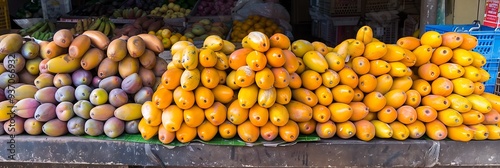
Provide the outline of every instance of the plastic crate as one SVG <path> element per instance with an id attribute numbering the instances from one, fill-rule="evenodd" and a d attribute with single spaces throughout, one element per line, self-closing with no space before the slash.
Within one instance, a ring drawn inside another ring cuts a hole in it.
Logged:
<path id="1" fill-rule="evenodd" d="M 395 44 L 397 41 L 399 37 L 399 19 L 395 19 L 390 21 L 385 22 L 382 24 L 372 21 L 367 22 L 367 26 L 368 24 L 373 30 L 373 36 L 379 40 L 385 43 L 391 44 Z"/>
<path id="2" fill-rule="evenodd" d="M 500 30 L 496 30 L 492 28 L 486 26 L 482 26 L 477 30 L 470 30 L 478 26 L 474 24 L 468 25 L 426 25 L 425 31 L 436 31 L 440 33 L 449 32 L 456 32 L 467 33 L 474 36 L 478 39 L 478 45 L 472 50 L 482 54 L 486 59 L 486 63 L 482 68 L 490 73 L 490 79 L 484 83 L 485 85 L 485 91 L 491 93 L 495 93 L 498 75 L 500 60 L 499 53 L 500 55 Z"/>
<path id="3" fill-rule="evenodd" d="M 329 14 L 333 16 L 338 16 L 353 15 L 357 15 L 361 13 L 361 0 L 355 0 L 353 3 L 353 0 L 320 0 L 320 4 L 326 6 L 324 7 L 329 7 Z"/>
<path id="4" fill-rule="evenodd" d="M 2 34 L 9 33 L 11 28 L 10 21 L 8 6 L 8 1 L 6 0 L 0 0 L 0 34 Z"/>

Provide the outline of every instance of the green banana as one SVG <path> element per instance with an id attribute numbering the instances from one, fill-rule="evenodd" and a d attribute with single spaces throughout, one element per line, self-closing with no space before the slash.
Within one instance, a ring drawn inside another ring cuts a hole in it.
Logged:
<path id="1" fill-rule="evenodd" d="M 103 32 L 106 24 L 106 22 L 101 22 L 99 28 L 97 30 L 101 32 Z"/>
<path id="2" fill-rule="evenodd" d="M 77 33 L 78 34 L 82 34 L 84 29 L 83 30 L 83 25 L 82 20 L 78 20 L 75 28 Z"/>
<path id="3" fill-rule="evenodd" d="M 96 20 L 89 28 L 89 30 L 97 30 L 99 27 L 102 21 L 102 19 L 100 18 Z"/>
<path id="4" fill-rule="evenodd" d="M 50 32 L 55 32 L 56 30 L 55 24 L 54 23 L 49 21 L 48 24 Z"/>
<path id="5" fill-rule="evenodd" d="M 82 21 L 83 25 L 83 30 L 85 30 L 83 31 L 88 30 L 88 26 L 89 24 L 88 19 L 83 19 Z"/>
<path id="6" fill-rule="evenodd" d="M 105 25 L 105 27 L 103 32 L 107 37 L 109 35 L 111 27 L 110 24 L 112 22 L 108 21 L 107 21 Z"/>
<path id="7" fill-rule="evenodd" d="M 31 34 L 35 32 L 37 30 L 41 28 L 44 24 L 44 22 L 39 22 L 37 23 L 31 27 L 27 29 L 26 28 L 26 33 Z"/>
<path id="8" fill-rule="evenodd" d="M 75 28 L 71 28 L 70 30 L 73 35 L 77 34 L 76 33 L 76 29 Z"/>
<path id="9" fill-rule="evenodd" d="M 35 32 L 30 36 L 36 39 L 39 39 L 37 38 L 40 33 L 40 32 L 37 31 Z"/>
<path id="10" fill-rule="evenodd" d="M 110 33 L 113 34 L 114 34 L 115 28 L 116 30 L 116 25 L 111 21 L 109 21 L 109 24 L 111 29 Z"/>

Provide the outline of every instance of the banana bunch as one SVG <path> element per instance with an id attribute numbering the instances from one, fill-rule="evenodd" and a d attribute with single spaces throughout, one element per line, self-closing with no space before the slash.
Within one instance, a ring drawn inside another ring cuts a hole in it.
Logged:
<path id="1" fill-rule="evenodd" d="M 49 21 L 50 20 L 44 20 L 46 21 L 39 22 L 32 26 L 28 28 L 22 29 L 18 33 L 22 36 L 31 36 L 37 39 L 43 40 L 43 38 L 47 36 L 47 40 L 51 37 L 50 32 L 53 35 L 56 30 L 55 24 Z"/>
<path id="2" fill-rule="evenodd" d="M 103 33 L 107 36 L 113 35 L 113 33 L 116 27 L 115 24 L 105 17 L 100 17 L 102 18 L 94 19 L 84 19 L 78 20 L 76 26 L 70 30 L 74 34 L 81 34 L 84 32 L 88 30 L 95 30 L 99 31 Z"/>
<path id="3" fill-rule="evenodd" d="M 133 7 L 135 8 L 120 9 L 116 9 L 113 13 L 113 17 L 116 18 L 133 19 L 140 18 L 138 17 L 146 16 L 147 14 L 147 12 L 142 10 L 137 7 Z"/>

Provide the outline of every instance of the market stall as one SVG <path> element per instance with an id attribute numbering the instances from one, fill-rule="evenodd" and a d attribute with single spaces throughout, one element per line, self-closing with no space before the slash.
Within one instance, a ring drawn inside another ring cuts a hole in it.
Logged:
<path id="1" fill-rule="evenodd" d="M 45 18 L 16 32 L 0 36 L 0 54 L 2 61 L 0 68 L 0 138 L 7 150 L 0 150 L 0 161 L 17 162 L 152 166 L 232 167 L 253 166 L 276 167 L 359 166 L 396 166 L 421 167 L 444 166 L 500 166 L 497 146 L 500 135 L 500 97 L 496 91 L 499 60 L 496 56 L 500 46 L 495 29 L 478 23 L 463 25 L 426 25 L 421 34 L 399 35 L 400 26 L 389 26 L 397 17 L 391 12 L 367 13 L 372 22 L 350 28 L 355 30 L 353 34 L 344 34 L 333 43 L 295 39 L 287 10 L 277 2 L 216 0 L 182 1 L 165 2 L 127 1 L 122 3 L 103 1 L 90 9 L 87 3 L 55 18 Z M 353 22 L 344 18 L 343 22 Z"/>

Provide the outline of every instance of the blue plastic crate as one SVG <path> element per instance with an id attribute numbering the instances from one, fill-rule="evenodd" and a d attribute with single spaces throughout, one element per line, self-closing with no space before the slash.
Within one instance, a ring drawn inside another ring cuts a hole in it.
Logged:
<path id="1" fill-rule="evenodd" d="M 470 24 L 468 25 L 426 25 L 425 31 L 436 31 L 440 33 L 451 32 L 455 32 L 466 33 L 475 36 L 478 41 L 478 45 L 472 50 L 482 54 L 486 59 L 487 63 L 482 68 L 490 73 L 490 79 L 484 83 L 485 85 L 485 91 L 494 94 L 497 80 L 500 61 L 500 30 L 495 30 L 495 28 L 488 27 L 486 26 L 482 26 L 478 29 L 473 29 L 479 27 L 475 24 Z"/>

